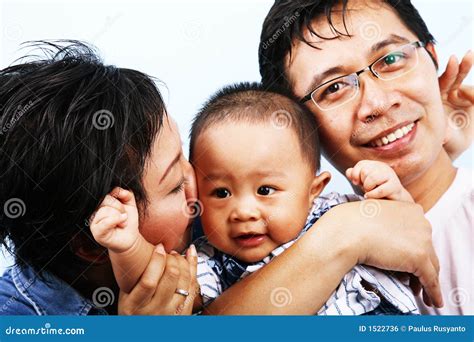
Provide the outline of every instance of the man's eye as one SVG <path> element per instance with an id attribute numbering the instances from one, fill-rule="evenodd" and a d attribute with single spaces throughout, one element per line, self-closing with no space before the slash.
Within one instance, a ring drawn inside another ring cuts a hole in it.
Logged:
<path id="1" fill-rule="evenodd" d="M 273 188 L 269 186 L 262 186 L 258 188 L 257 192 L 259 195 L 266 196 L 273 194 L 276 190 Z"/>
<path id="2" fill-rule="evenodd" d="M 342 85 L 338 82 L 332 84 L 326 88 L 326 92 L 327 94 L 331 94 L 335 93 L 341 89 L 342 87 Z"/>
<path id="3" fill-rule="evenodd" d="M 348 87 L 348 84 L 344 82 L 341 80 L 342 81 L 337 81 L 327 86 L 322 93 L 322 95 L 323 97 L 328 96 L 330 96 L 338 93 L 344 90 Z"/>
<path id="4" fill-rule="evenodd" d="M 218 188 L 213 191 L 213 195 L 218 198 L 225 198 L 230 196 L 231 195 L 230 191 L 224 188 Z"/>
<path id="5" fill-rule="evenodd" d="M 385 65 L 389 66 L 394 64 L 400 62 L 404 57 L 403 53 L 399 52 L 398 52 L 387 55 L 383 60 Z"/>

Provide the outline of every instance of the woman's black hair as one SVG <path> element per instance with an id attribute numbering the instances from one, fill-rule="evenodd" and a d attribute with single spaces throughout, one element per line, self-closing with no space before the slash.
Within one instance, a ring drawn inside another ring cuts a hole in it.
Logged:
<path id="1" fill-rule="evenodd" d="M 58 275 L 75 274 L 89 265 L 77 256 L 72 244 L 79 235 L 85 235 L 94 243 L 88 224 L 88 220 L 109 191 L 118 186 L 133 191 L 141 208 L 146 209 L 147 195 L 142 182 L 143 172 L 154 141 L 161 128 L 166 111 L 163 100 L 152 78 L 138 71 L 103 64 L 93 47 L 78 41 L 41 41 L 27 44 L 42 53 L 43 57 L 27 55 L 18 63 L 0 71 L 0 239 L 14 254 L 17 265 L 28 264 L 38 271 L 49 270 Z"/>

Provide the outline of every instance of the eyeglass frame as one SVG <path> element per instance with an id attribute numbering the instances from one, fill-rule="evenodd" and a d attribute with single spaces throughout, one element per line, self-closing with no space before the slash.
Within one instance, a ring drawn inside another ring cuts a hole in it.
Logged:
<path id="1" fill-rule="evenodd" d="M 413 46 L 417 49 L 421 47 L 425 47 L 427 45 L 421 41 L 416 41 L 414 42 L 408 43 L 401 46 L 396 50 L 394 50 L 377 59 L 366 67 L 358 71 L 349 74 L 336 77 L 323 83 L 318 86 L 304 97 L 300 99 L 300 103 L 303 104 L 310 100 L 322 111 L 331 110 L 343 105 L 351 101 L 357 94 L 359 90 L 360 86 L 359 75 L 366 71 L 370 71 L 372 75 L 379 79 L 384 80 L 391 80 L 400 77 L 405 74 L 397 76 L 391 79 L 382 79 L 376 71 L 372 69 L 374 65 L 385 58 L 391 54 L 400 50 L 407 46 Z M 351 98 L 337 106 L 328 109 L 324 109 L 320 107 L 312 97 L 314 93 L 322 87 L 338 79 L 350 76 L 352 75 L 356 75 L 357 85 L 357 90 Z M 408 72 L 412 71 L 414 69 L 410 69 Z"/>

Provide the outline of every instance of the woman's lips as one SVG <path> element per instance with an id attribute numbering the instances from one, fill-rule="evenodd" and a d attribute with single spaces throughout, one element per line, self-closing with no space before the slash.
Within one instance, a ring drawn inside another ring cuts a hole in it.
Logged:
<path id="1" fill-rule="evenodd" d="M 266 234 L 246 234 L 236 237 L 235 239 L 237 243 L 238 244 L 242 247 L 246 248 L 253 247 L 257 247 L 263 243 L 266 238 Z"/>

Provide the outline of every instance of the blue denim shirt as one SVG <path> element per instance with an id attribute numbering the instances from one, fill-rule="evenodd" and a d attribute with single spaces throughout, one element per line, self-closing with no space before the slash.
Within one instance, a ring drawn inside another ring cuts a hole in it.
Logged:
<path id="1" fill-rule="evenodd" d="M 31 267 L 27 266 L 22 268 L 18 266 L 13 266 L 8 268 L 0 279 L 0 315 L 107 315 L 107 311 L 101 308 L 96 308 L 90 300 L 86 299 L 64 281 L 47 272 L 43 273 L 43 279 L 37 276 L 35 271 Z"/>

